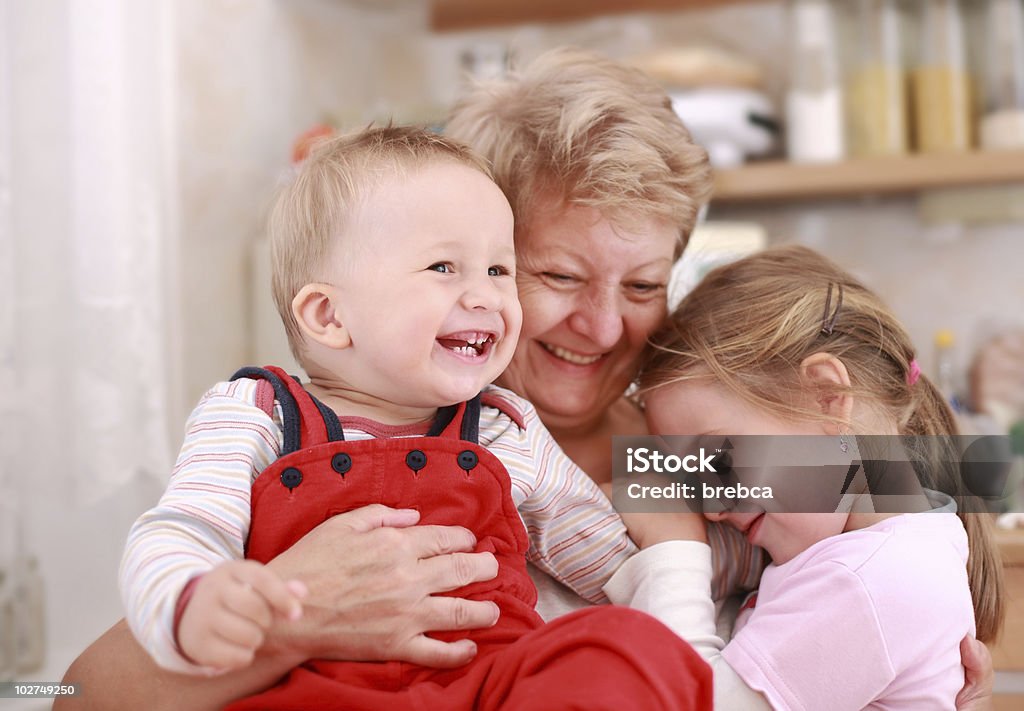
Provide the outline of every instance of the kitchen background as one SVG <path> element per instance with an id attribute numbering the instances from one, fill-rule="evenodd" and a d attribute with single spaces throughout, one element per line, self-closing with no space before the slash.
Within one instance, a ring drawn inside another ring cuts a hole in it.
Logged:
<path id="1" fill-rule="evenodd" d="M 121 616 L 115 580 L 122 542 L 134 518 L 160 493 L 176 452 L 185 415 L 208 386 L 244 364 L 287 360 L 287 353 L 267 291 L 261 211 L 277 180 L 289 168 L 293 139 L 319 123 L 350 127 L 373 119 L 440 123 L 468 75 L 503 72 L 506 60 L 527 61 L 545 48 L 572 43 L 638 62 L 668 81 L 699 138 L 713 144 L 721 172 L 693 273 L 724 256 L 765 243 L 799 242 L 823 250 L 877 289 L 905 322 L 919 347 L 925 372 L 947 369 L 949 385 L 963 399 L 967 393 L 967 368 L 992 338 L 1024 329 L 1024 150 L 976 151 L 981 116 L 995 111 L 982 90 L 991 71 L 983 48 L 996 42 L 987 23 L 988 1 L 963 0 L 965 67 L 979 91 L 959 102 L 976 120 L 966 138 L 940 128 L 938 152 L 849 160 L 850 155 L 913 150 L 930 129 L 898 133 L 935 112 L 902 113 L 902 103 L 884 102 L 870 110 L 903 118 L 877 131 L 850 123 L 837 141 L 837 100 L 854 95 L 855 70 L 874 46 L 867 37 L 898 40 L 880 65 L 889 68 L 939 53 L 957 71 L 957 44 L 923 32 L 930 21 L 948 27 L 944 0 L 894 2 L 901 24 L 895 26 L 885 4 L 840 0 L 825 11 L 804 2 L 794 16 L 784 1 L 541 2 L 540 0 L 0 0 L 0 678 L 57 681 L 78 651 Z M 1001 107 L 1008 118 L 985 133 L 987 144 L 1024 149 L 1024 77 Z M 1011 397 L 993 418 L 974 418 L 979 429 L 1010 426 L 1014 420 Z M 1004 52 L 1012 79 L 1024 72 L 1024 46 Z M 1000 673 L 999 688 L 1024 692 L 1022 674 Z M 942 151 L 941 136 L 971 142 L 970 152 Z M 872 5 L 875 35 L 862 33 L 860 5 Z M 738 168 L 746 151 L 773 162 Z M 1000 656 L 999 666 L 1024 668 L 1021 660 Z M 946 347 L 942 365 L 936 355 L 936 334 Z M 30 708 L 22 701 L 0 700 L 0 707 Z M 809 126 L 786 141 L 786 127 Z M 10 662 L 21 650 L 20 672 Z"/>

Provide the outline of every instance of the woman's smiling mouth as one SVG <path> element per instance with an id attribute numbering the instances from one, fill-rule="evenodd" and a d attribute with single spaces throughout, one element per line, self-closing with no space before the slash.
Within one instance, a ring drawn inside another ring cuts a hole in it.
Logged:
<path id="1" fill-rule="evenodd" d="M 593 364 L 602 358 L 604 354 L 589 355 L 577 353 L 558 346 L 538 341 L 545 351 L 562 360 L 572 364 L 585 366 Z"/>

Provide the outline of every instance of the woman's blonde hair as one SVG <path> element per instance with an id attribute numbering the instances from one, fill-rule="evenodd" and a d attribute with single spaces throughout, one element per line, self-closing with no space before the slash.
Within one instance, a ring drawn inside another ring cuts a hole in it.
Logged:
<path id="1" fill-rule="evenodd" d="M 301 333 L 292 311 L 292 300 L 305 284 L 324 279 L 332 246 L 342 236 L 346 226 L 367 196 L 383 179 L 402 175 L 436 161 L 455 161 L 492 177 L 488 165 L 466 146 L 423 128 L 404 126 L 370 127 L 325 139 L 318 143 L 278 192 L 271 206 L 268 222 L 271 256 L 273 297 L 284 325 L 292 353 L 302 363 Z"/>
<path id="2" fill-rule="evenodd" d="M 632 220 L 658 218 L 678 226 L 680 253 L 696 222 L 698 211 L 711 194 L 711 172 L 706 152 L 692 140 L 663 89 L 642 72 L 589 52 L 570 47 L 546 52 L 523 69 L 504 78 L 479 84 L 455 105 L 445 133 L 467 143 L 491 162 L 495 180 L 511 203 L 517 231 L 528 228 L 538 198 L 598 209 L 605 217 L 627 228 Z"/>
<path id="3" fill-rule="evenodd" d="M 1003 617 L 1002 568 L 992 537 L 990 516 L 981 512 L 976 497 L 956 495 L 963 489 L 951 436 L 957 433 L 955 420 L 942 395 L 926 377 L 908 377 L 916 354 L 907 333 L 877 296 L 832 262 L 808 248 L 793 246 L 770 249 L 709 272 L 673 312 L 664 326 L 652 337 L 638 377 L 640 393 L 684 380 L 711 379 L 755 407 L 801 421 L 822 416 L 808 411 L 792 398 L 807 385 L 801 381 L 800 365 L 807 356 L 825 351 L 845 363 L 852 386 L 835 389 L 865 400 L 897 424 L 900 435 L 940 435 L 906 438 L 910 442 L 939 442 L 912 452 L 925 485 L 953 493 L 970 542 L 968 573 L 974 604 L 978 639 L 986 642 L 996 638 Z"/>

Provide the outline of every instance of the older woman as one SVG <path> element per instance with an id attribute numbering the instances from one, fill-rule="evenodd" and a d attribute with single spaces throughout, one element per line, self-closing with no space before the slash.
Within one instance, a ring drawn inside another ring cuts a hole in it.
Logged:
<path id="1" fill-rule="evenodd" d="M 491 161 L 495 179 L 512 204 L 516 227 L 517 279 L 525 323 L 516 355 L 499 383 L 530 399 L 563 449 L 596 481 L 611 478 L 611 435 L 646 433 L 641 412 L 623 395 L 636 373 L 640 354 L 648 337 L 666 316 L 666 288 L 671 270 L 695 224 L 700 207 L 710 198 L 711 174 L 705 151 L 694 143 L 660 87 L 639 72 L 587 53 L 565 49 L 544 54 L 518 76 L 477 88 L 456 106 L 446 132 L 474 147 Z"/>
<path id="2" fill-rule="evenodd" d="M 711 172 L 705 151 L 694 143 L 661 88 L 640 72 L 592 54 L 572 49 L 560 49 L 542 55 L 518 75 L 477 87 L 457 104 L 445 132 L 475 148 L 491 161 L 495 180 L 509 198 L 515 218 L 518 287 L 525 322 L 514 358 L 497 383 L 529 398 L 561 447 L 598 483 L 611 481 L 611 436 L 647 434 L 643 414 L 624 394 L 635 377 L 646 340 L 666 317 L 666 291 L 671 270 L 695 225 L 700 208 L 710 196 Z M 722 573 L 716 581 L 716 598 L 738 585 L 755 586 L 761 563 L 742 539 L 718 527 L 708 533 Z M 533 575 L 542 593 L 539 609 L 547 617 L 577 605 L 574 597 L 544 577 Z"/>
<path id="3" fill-rule="evenodd" d="M 598 482 L 611 479 L 611 435 L 646 433 L 642 415 L 624 394 L 634 377 L 645 340 L 665 317 L 668 276 L 710 192 L 710 171 L 704 151 L 694 144 L 661 89 L 640 73 L 587 53 L 562 49 L 540 57 L 519 76 L 477 88 L 455 108 L 447 133 L 470 144 L 492 161 L 496 178 L 515 211 L 519 290 L 524 316 L 522 336 L 513 361 L 498 383 L 530 399 L 562 448 Z M 461 528 L 413 527 L 416 518 L 378 506 L 331 518 L 271 564 L 287 577 L 301 577 L 311 588 L 303 624 L 286 634 L 272 634 L 251 669 L 210 680 L 181 677 L 156 669 L 120 622 L 74 662 L 65 679 L 82 684 L 81 695 L 61 700 L 54 709 L 217 708 L 229 700 L 260 689 L 303 660 L 316 657 L 362 660 L 396 659 L 435 666 L 460 665 L 475 653 L 471 643 L 443 643 L 425 636 L 430 631 L 479 627 L 493 623 L 495 612 L 488 604 L 432 595 L 494 576 L 496 567 L 489 554 L 472 554 L 473 535 Z M 991 683 L 980 685 L 982 698 L 990 693 Z M 566 597 L 559 608 L 574 604 Z"/>

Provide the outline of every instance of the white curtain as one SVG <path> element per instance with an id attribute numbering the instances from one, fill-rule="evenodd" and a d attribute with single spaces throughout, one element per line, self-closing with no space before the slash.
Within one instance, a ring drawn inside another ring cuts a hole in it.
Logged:
<path id="1" fill-rule="evenodd" d="M 169 442 L 177 388 L 176 310 L 177 258 L 172 16 L 167 0 L 0 0 L 0 277 L 0 443 L 3 447 L 1 488 L 23 513 L 22 523 L 45 507 L 57 509 L 94 504 L 141 475 L 165 480 L 172 454 Z"/>

